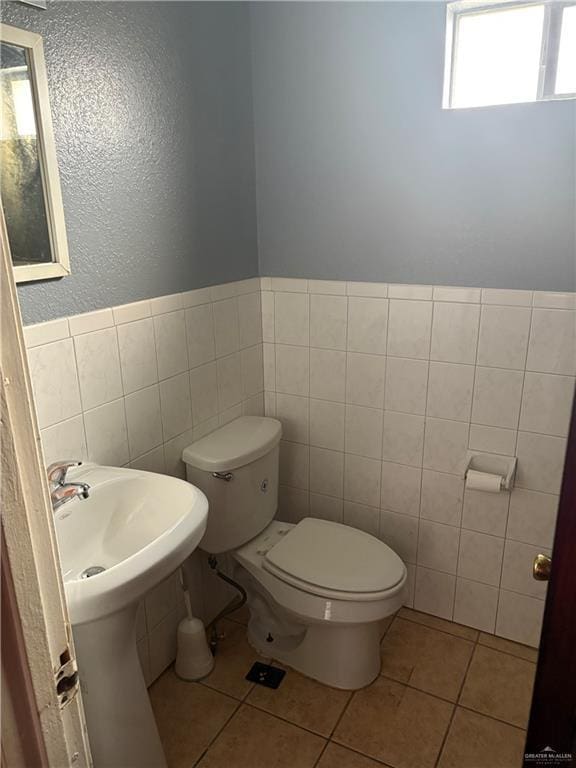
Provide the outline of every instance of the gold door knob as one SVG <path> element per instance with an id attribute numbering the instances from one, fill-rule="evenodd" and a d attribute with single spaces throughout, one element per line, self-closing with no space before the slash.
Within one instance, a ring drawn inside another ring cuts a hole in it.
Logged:
<path id="1" fill-rule="evenodd" d="M 542 554 L 538 554 L 534 560 L 533 565 L 533 579 L 540 581 L 548 581 L 550 577 L 551 565 L 551 559 L 549 556 Z"/>

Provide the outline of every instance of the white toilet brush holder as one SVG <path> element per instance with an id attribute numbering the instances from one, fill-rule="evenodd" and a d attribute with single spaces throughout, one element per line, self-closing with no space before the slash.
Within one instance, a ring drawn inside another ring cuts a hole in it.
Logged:
<path id="1" fill-rule="evenodd" d="M 208 645 L 205 629 L 203 622 L 192 615 L 191 605 L 189 593 L 183 584 L 187 616 L 180 621 L 177 633 L 177 652 L 175 666 L 176 675 L 184 680 L 197 681 L 207 676 L 214 669 L 214 658 Z M 182 583 L 183 578 L 181 573 Z"/>

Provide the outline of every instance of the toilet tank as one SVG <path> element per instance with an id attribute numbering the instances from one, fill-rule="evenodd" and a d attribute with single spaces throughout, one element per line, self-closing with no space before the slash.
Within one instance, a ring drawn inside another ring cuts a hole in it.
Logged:
<path id="1" fill-rule="evenodd" d="M 216 554 L 236 549 L 259 534 L 274 517 L 277 508 L 278 496 L 279 446 L 282 430 L 280 422 L 267 417 L 245 416 L 236 419 L 185 448 L 182 455 L 186 468 L 187 480 L 202 490 L 208 498 L 209 507 L 206 531 L 199 545 L 206 552 Z"/>

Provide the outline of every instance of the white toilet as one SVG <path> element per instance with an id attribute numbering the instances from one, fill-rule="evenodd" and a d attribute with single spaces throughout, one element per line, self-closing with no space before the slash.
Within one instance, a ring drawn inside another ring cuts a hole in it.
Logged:
<path id="1" fill-rule="evenodd" d="M 188 479 L 205 493 L 209 501 L 208 525 L 199 547 L 210 554 L 230 553 L 236 562 L 231 576 L 247 590 L 250 615 L 248 630 L 249 640 L 258 651 L 330 686 L 346 689 L 357 689 L 367 685 L 379 675 L 380 659 L 381 620 L 397 611 L 403 603 L 407 572 L 403 561 L 383 542 L 359 530 L 329 521 L 306 518 L 296 525 L 273 520 L 277 509 L 279 444 L 282 428 L 280 422 L 270 418 L 249 416 L 236 419 L 186 448 L 183 453 Z"/>

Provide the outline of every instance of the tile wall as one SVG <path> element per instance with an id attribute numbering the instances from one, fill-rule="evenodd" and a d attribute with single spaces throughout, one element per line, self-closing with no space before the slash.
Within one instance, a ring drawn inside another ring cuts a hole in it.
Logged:
<path id="1" fill-rule="evenodd" d="M 127 466 L 185 478 L 185 468 L 180 456 L 185 446 L 240 414 L 263 414 L 263 385 L 260 280 L 254 279 L 115 307 L 25 327 L 25 338 L 46 465 L 60 459 L 78 459 L 116 466 Z M 182 613 L 182 594 L 177 574 L 153 590 L 141 606 L 138 624 L 138 645 L 147 680 L 154 680 L 174 658 L 176 628 Z M 194 564 L 194 610 L 204 619 L 211 617 L 233 595 L 215 581 L 197 554 Z"/>
<path id="2" fill-rule="evenodd" d="M 409 606 L 533 646 L 538 643 L 546 586 L 531 579 L 531 563 L 536 554 L 551 549 L 576 370 L 575 295 L 542 292 L 262 278 L 265 411 L 284 422 L 279 513 L 288 522 L 309 515 L 346 523 L 380 537 L 400 554 L 410 568 Z M 513 493 L 493 493 L 465 490 L 463 476 L 470 452 L 518 456 L 518 470 Z"/>
<path id="3" fill-rule="evenodd" d="M 274 415 L 283 422 L 279 516 L 292 522 L 308 515 L 344 522 L 381 537 L 403 557 L 410 572 L 409 606 L 524 643 L 537 645 L 546 586 L 530 578 L 532 557 L 551 548 L 576 366 L 576 296 L 558 293 L 267 278 L 259 278 L 145 301 L 26 327 L 25 335 L 46 463 L 63 458 L 81 458 L 107 464 L 135 467 L 184 477 L 181 450 L 192 441 L 242 413 Z M 138 628 L 139 648 L 148 680 L 153 680 L 174 657 L 176 625 L 183 611 L 178 579 L 173 577 L 150 593 L 141 607 Z M 519 457 L 514 492 L 495 494 L 464 490 L 463 474 L 470 452 Z M 194 610 L 206 621 L 233 595 L 210 574 L 198 553 L 192 564 Z"/>

